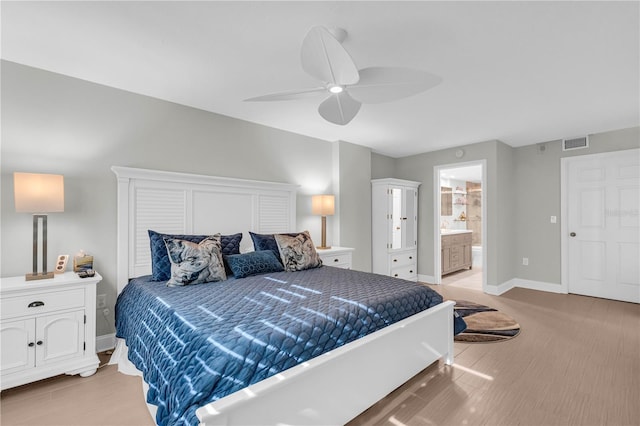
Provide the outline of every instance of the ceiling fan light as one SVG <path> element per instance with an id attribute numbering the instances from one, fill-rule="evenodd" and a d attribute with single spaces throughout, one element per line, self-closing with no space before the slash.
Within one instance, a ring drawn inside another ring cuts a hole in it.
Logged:
<path id="1" fill-rule="evenodd" d="M 343 92 L 344 90 L 345 89 L 341 86 L 337 85 L 336 85 L 329 86 L 328 91 L 334 94 L 338 94 Z"/>

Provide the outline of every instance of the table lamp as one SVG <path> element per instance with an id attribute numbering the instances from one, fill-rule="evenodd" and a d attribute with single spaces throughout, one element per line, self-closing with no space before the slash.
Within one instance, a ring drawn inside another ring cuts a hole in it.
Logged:
<path id="1" fill-rule="evenodd" d="M 335 199 L 334 195 L 313 195 L 312 198 L 312 213 L 315 215 L 321 215 L 322 219 L 321 246 L 317 247 L 319 249 L 328 249 L 332 247 L 326 245 L 326 215 L 334 215 L 335 211 Z"/>
<path id="2" fill-rule="evenodd" d="M 27 273 L 25 277 L 27 281 L 33 280 L 53 278 L 54 272 L 47 272 L 47 213 L 64 212 L 64 179 L 62 175 L 23 173 L 15 172 L 14 177 L 14 192 L 16 213 L 33 213 L 33 273 Z M 42 223 L 42 272 L 38 272 L 38 236 L 40 223 Z"/>

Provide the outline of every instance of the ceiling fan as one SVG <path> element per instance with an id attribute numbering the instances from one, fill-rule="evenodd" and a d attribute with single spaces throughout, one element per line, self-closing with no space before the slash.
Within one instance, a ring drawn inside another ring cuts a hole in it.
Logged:
<path id="1" fill-rule="evenodd" d="M 283 92 L 245 99 L 252 102 L 293 100 L 324 93 L 330 95 L 319 105 L 318 112 L 326 120 L 337 125 L 346 125 L 355 117 L 363 103 L 383 103 L 408 97 L 427 90 L 437 85 L 443 80 L 439 77 L 425 71 L 396 67 L 369 67 L 358 70 L 353 60 L 341 44 L 346 37 L 346 31 L 338 28 L 330 30 L 321 26 L 315 26 L 310 29 L 303 41 L 301 49 L 301 57 L 302 67 L 305 72 L 322 82 L 321 86 L 313 88 Z"/>

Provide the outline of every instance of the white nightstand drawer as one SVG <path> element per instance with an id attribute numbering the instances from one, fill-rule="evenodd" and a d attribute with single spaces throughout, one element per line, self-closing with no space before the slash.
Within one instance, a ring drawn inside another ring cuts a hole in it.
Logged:
<path id="1" fill-rule="evenodd" d="M 343 264 L 351 264 L 351 253 L 345 254 L 326 256 L 321 256 L 324 265 L 331 266 L 337 266 Z"/>
<path id="2" fill-rule="evenodd" d="M 85 291 L 81 288 L 68 290 L 47 292 L 42 292 L 32 295 L 3 298 L 0 306 L 2 319 L 37 314 L 66 309 L 80 307 L 84 307 L 85 303 Z"/>
<path id="3" fill-rule="evenodd" d="M 324 265 L 329 266 L 346 269 L 352 269 L 352 255 L 353 249 L 344 247 L 333 247 L 328 249 L 321 249 L 317 250 L 318 253 Z"/>

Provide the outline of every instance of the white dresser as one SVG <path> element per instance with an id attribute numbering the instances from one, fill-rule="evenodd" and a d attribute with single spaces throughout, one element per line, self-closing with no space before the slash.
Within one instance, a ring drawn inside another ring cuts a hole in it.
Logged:
<path id="1" fill-rule="evenodd" d="M 18 277 L 2 278 L 0 282 L 0 331 L 1 353 L 0 375 L 1 389 L 9 388 L 61 374 L 79 374 L 84 377 L 94 374 L 99 364 L 95 346 L 96 310 L 96 285 L 103 278 L 98 274 L 89 278 L 79 278 L 75 272 L 67 272 L 50 279 L 26 282 L 24 276 Z"/>
<path id="2" fill-rule="evenodd" d="M 331 266 L 346 269 L 352 269 L 352 253 L 354 250 L 353 248 L 343 247 L 332 247 L 328 249 L 317 249 L 317 252 L 322 260 L 323 265 Z"/>
<path id="3" fill-rule="evenodd" d="M 372 180 L 372 272 L 408 280 L 417 281 L 417 226 L 418 192 L 419 182 L 389 178 Z"/>

